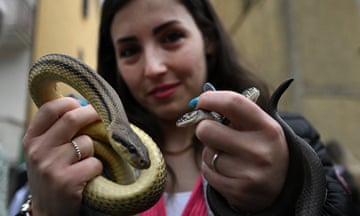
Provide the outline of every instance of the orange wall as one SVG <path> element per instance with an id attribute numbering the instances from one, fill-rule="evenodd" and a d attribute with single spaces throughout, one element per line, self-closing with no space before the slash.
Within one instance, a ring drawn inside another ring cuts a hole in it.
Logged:
<path id="1" fill-rule="evenodd" d="M 42 56 L 49 53 L 63 53 L 80 59 L 94 69 L 96 66 L 96 55 L 98 31 L 98 27 L 100 15 L 100 5 L 99 1 L 93 0 L 88 0 L 88 8 L 86 17 L 83 16 L 83 0 L 38 0 L 37 3 L 35 23 L 32 60 L 35 61 Z M 31 101 L 29 104 L 28 120 L 31 119 L 36 109 Z M 62 87 L 64 94 L 70 90 L 66 87 Z"/>

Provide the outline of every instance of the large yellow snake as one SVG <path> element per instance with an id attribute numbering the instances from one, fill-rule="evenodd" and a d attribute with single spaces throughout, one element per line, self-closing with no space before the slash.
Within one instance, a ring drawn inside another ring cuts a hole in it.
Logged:
<path id="1" fill-rule="evenodd" d="M 62 96 L 56 87 L 58 82 L 62 82 L 72 87 L 80 93 L 94 108 L 99 114 L 101 118 L 101 122 L 89 126 L 81 132 L 90 135 L 94 140 L 95 153 L 108 167 L 113 180 L 99 176 L 88 182 L 83 193 L 84 203 L 102 212 L 114 215 L 129 215 L 138 213 L 147 209 L 157 202 L 164 190 L 166 178 L 166 171 L 164 159 L 160 151 L 157 146 L 147 134 L 133 125 L 129 124 L 127 117 L 120 99 L 117 94 L 108 83 L 104 81 L 101 77 L 82 62 L 69 56 L 58 54 L 50 54 L 40 58 L 32 67 L 29 74 L 28 84 L 30 93 L 35 104 L 39 107 L 46 102 L 58 98 Z M 135 169 L 140 170 L 138 174 Z"/>

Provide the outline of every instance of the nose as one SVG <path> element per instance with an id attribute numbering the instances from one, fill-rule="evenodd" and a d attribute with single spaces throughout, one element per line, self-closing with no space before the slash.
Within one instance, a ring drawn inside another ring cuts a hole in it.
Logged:
<path id="1" fill-rule="evenodd" d="M 146 169 L 150 167 L 151 163 L 151 161 L 146 161 L 142 159 L 141 158 L 140 163 L 142 168 Z"/>
<path id="2" fill-rule="evenodd" d="M 163 74 L 166 73 L 167 69 L 165 62 L 165 57 L 164 52 L 163 52 L 158 48 L 154 47 L 150 47 L 144 51 L 144 68 L 145 76 L 151 77 L 155 77 Z"/>

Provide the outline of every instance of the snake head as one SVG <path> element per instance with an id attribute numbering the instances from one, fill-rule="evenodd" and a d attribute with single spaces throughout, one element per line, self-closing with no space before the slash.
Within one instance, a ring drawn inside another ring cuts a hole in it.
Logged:
<path id="1" fill-rule="evenodd" d="M 141 169 L 146 169 L 150 167 L 150 161 L 147 149 L 144 145 L 140 139 L 130 127 L 122 127 L 120 128 L 113 128 L 111 135 L 112 140 L 114 143 L 113 147 L 117 152 L 123 156 L 125 160 L 129 162 L 134 168 Z"/>

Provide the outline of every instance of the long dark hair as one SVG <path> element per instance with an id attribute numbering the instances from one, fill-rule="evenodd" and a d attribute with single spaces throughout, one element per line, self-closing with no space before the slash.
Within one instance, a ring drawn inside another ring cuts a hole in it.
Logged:
<path id="1" fill-rule="evenodd" d="M 217 89 L 226 90 L 231 90 L 240 92 L 249 87 L 254 86 L 260 89 L 261 93 L 258 103 L 263 109 L 266 109 L 268 100 L 268 91 L 264 82 L 240 64 L 237 54 L 228 34 L 224 30 L 222 25 L 211 4 L 208 0 L 179 0 L 179 2 L 185 6 L 194 19 L 204 38 L 210 41 L 214 47 L 214 51 L 212 55 L 207 56 L 207 69 L 208 67 L 207 81 L 213 84 Z M 117 69 L 115 53 L 110 33 L 111 26 L 113 18 L 118 10 L 131 1 L 129 0 L 107 0 L 103 3 L 99 35 L 98 54 L 98 73 L 105 78 L 118 93 L 123 102 L 126 111 L 130 121 L 141 128 L 151 136 L 161 147 L 162 139 L 161 129 L 156 125 L 156 121 L 152 115 L 134 99 L 127 86 Z"/>

